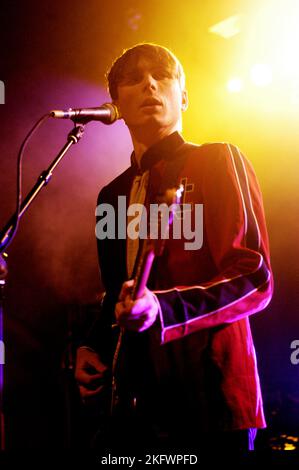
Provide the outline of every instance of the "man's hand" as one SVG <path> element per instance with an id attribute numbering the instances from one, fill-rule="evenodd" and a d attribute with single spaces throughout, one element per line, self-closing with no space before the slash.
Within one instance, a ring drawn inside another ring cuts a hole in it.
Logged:
<path id="1" fill-rule="evenodd" d="M 75 378 L 78 383 L 81 397 L 83 400 L 89 397 L 96 395 L 101 392 L 104 386 L 105 377 L 107 376 L 108 368 L 105 364 L 102 363 L 97 353 L 90 349 L 83 347 L 77 349 L 76 362 L 75 374 Z"/>
<path id="2" fill-rule="evenodd" d="M 115 315 L 118 324 L 122 327 L 129 330 L 141 332 L 147 329 L 155 322 L 159 309 L 158 302 L 153 293 L 149 289 L 145 288 L 143 295 L 135 301 L 131 299 L 131 295 L 134 283 L 134 280 L 124 282 L 119 297 L 119 301 L 115 307 Z"/>

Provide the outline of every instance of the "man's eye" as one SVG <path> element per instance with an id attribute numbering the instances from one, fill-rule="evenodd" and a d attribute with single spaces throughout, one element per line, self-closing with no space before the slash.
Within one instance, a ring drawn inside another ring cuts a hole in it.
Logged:
<path id="1" fill-rule="evenodd" d="M 157 80 L 164 80 L 162 79 L 172 78 L 170 74 L 167 72 L 160 70 L 162 71 L 157 71 L 153 73 L 153 78 L 155 78 Z"/>
<path id="2" fill-rule="evenodd" d="M 142 76 L 139 74 L 131 74 L 126 76 L 121 80 L 121 82 L 122 84 L 127 85 L 136 84 L 142 81 Z"/>
<path id="3" fill-rule="evenodd" d="M 164 68 L 158 68 L 154 70 L 153 71 L 153 77 L 158 80 L 166 79 L 170 79 L 173 78 L 173 74 L 168 70 Z"/>
<path id="4" fill-rule="evenodd" d="M 144 77 L 143 73 L 140 73 L 137 71 L 124 75 L 120 82 L 121 85 L 132 85 L 140 83 L 143 79 Z M 154 70 L 152 73 L 152 77 L 156 80 L 170 79 L 173 78 L 171 74 L 171 73 L 168 72 L 164 70 Z"/>

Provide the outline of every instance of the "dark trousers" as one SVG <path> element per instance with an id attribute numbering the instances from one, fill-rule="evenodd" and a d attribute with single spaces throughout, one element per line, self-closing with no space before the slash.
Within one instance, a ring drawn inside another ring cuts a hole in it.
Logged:
<path id="1" fill-rule="evenodd" d="M 175 431 L 162 432 L 153 426 L 150 426 L 141 419 L 137 419 L 132 417 L 111 420 L 111 418 L 105 423 L 101 427 L 93 439 L 92 446 L 93 449 L 109 448 L 121 451 L 125 450 L 149 451 L 182 452 L 186 453 L 192 451 L 196 452 L 207 457 L 232 456 L 239 456 L 245 454 L 254 449 L 254 441 L 256 433 L 256 429 L 249 429 L 226 432 L 217 432 L 201 433 L 187 426 L 181 428 L 178 426 Z"/>

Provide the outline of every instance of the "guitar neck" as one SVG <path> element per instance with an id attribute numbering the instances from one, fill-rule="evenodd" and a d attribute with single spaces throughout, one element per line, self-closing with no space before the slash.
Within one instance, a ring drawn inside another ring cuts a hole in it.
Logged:
<path id="1" fill-rule="evenodd" d="M 172 209 L 170 213 L 166 224 L 162 225 L 163 231 L 161 234 L 161 238 L 152 240 L 149 237 L 145 242 L 145 250 L 138 263 L 137 271 L 135 279 L 133 291 L 131 296 L 133 300 L 135 300 L 141 297 L 143 293 L 150 274 L 151 269 L 155 256 L 160 256 L 164 250 L 165 240 L 169 231 L 170 226 L 172 225 L 174 214 Z M 180 204 L 183 190 L 183 186 L 181 184 L 179 188 L 172 188 L 165 191 L 165 192 L 158 202 L 161 204 L 165 204 L 172 207 L 176 204 Z M 161 230 L 161 220 L 158 219 L 158 235 Z"/>
<path id="2" fill-rule="evenodd" d="M 143 293 L 149 277 L 151 269 L 155 256 L 154 249 L 150 248 L 145 252 L 140 261 L 138 265 L 137 272 L 135 279 L 134 286 L 132 294 L 132 299 L 135 300 L 141 297 Z"/>

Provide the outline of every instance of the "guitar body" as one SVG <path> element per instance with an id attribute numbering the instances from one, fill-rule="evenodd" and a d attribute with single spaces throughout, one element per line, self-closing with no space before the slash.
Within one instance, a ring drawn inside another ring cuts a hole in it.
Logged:
<path id="1" fill-rule="evenodd" d="M 150 337 L 148 330 L 141 332 L 126 330 L 115 323 L 112 328 L 112 337 L 108 340 L 114 351 L 112 365 L 112 376 L 103 393 L 102 406 L 101 426 L 93 439 L 95 448 L 99 445 L 114 444 L 119 440 L 123 442 L 124 437 L 129 438 L 139 426 L 134 426 L 134 420 L 138 419 L 138 405 L 140 386 L 143 391 L 148 380 L 147 374 L 150 369 L 150 365 L 146 363 Z M 162 254 L 170 226 L 173 220 L 175 206 L 180 204 L 183 187 L 168 189 L 164 193 L 157 196 L 156 203 L 173 206 L 166 224 L 161 224 L 162 220 L 158 220 L 158 233 L 161 238 L 144 240 L 143 248 L 139 257 L 133 289 L 131 296 L 134 301 L 142 296 L 148 280 L 155 257 Z M 161 227 L 165 228 L 162 234 Z M 139 435 L 134 438 L 138 440 Z"/>

